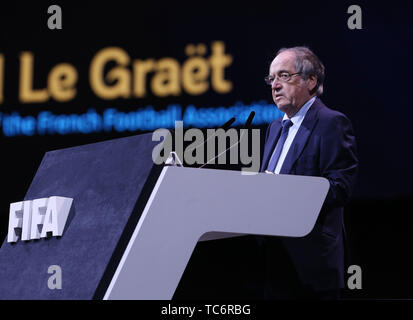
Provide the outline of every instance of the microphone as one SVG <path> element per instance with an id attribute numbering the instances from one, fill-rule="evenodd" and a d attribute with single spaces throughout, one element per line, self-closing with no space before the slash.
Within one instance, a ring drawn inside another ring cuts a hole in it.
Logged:
<path id="1" fill-rule="evenodd" d="M 250 127 L 252 123 L 252 121 L 255 115 L 255 111 L 251 111 L 251 112 L 243 128 L 244 129 L 246 129 Z"/>
<path id="2" fill-rule="evenodd" d="M 244 134 L 245 136 L 245 131 L 242 131 L 242 133 L 240 137 L 237 142 L 232 145 L 228 148 L 216 156 L 212 158 L 204 164 L 198 168 L 202 168 L 212 161 L 219 157 L 221 155 L 225 153 L 232 148 L 240 143 L 243 138 Z M 243 129 L 246 129 L 250 127 L 252 123 L 252 121 L 255 115 L 255 111 L 251 111 L 251 112 L 245 124 L 244 125 Z M 215 137 L 215 136 L 216 135 L 212 136 Z"/>
<path id="3" fill-rule="evenodd" d="M 225 130 L 227 130 L 232 124 L 236 119 L 237 118 L 233 117 L 227 121 L 221 128 Z"/>

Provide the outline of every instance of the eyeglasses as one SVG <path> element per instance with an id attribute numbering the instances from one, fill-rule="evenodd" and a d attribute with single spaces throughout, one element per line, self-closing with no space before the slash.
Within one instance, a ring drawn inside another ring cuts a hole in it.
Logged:
<path id="1" fill-rule="evenodd" d="M 274 80 L 276 79 L 283 82 L 288 82 L 291 78 L 292 76 L 300 74 L 302 72 L 293 73 L 291 74 L 287 72 L 281 72 L 274 77 L 273 75 L 266 76 L 264 79 L 266 83 L 267 84 L 271 86 Z"/>

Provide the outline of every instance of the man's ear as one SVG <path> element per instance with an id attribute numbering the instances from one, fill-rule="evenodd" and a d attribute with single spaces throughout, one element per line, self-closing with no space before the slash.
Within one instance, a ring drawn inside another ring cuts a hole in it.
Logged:
<path id="1" fill-rule="evenodd" d="M 310 76 L 307 81 L 309 82 L 307 82 L 308 84 L 308 88 L 309 92 L 312 92 L 317 84 L 317 77 L 315 76 Z"/>

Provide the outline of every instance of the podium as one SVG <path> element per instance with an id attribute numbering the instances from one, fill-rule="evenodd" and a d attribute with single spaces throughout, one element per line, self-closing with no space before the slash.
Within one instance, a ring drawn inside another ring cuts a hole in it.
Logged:
<path id="1" fill-rule="evenodd" d="M 237 171 L 161 166 L 153 165 L 152 152 L 155 145 L 151 133 L 50 152 L 46 153 L 24 199 L 27 200 L 55 195 L 73 198 L 74 211 L 61 237 L 22 242 L 11 244 L 5 240 L 0 250 L 0 299 L 171 299 L 197 242 L 247 234 L 293 237 L 301 237 L 311 232 L 328 191 L 329 183 L 325 178 L 287 175 L 245 174 Z M 47 272 L 49 265 L 59 265 L 62 270 L 62 289 L 48 289 L 47 282 L 50 276 Z"/>

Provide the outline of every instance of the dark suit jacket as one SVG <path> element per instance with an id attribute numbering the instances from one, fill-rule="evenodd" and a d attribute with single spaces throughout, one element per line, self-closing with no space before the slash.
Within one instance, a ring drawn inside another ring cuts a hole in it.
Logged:
<path id="1" fill-rule="evenodd" d="M 357 174 L 358 162 L 352 125 L 346 116 L 339 112 L 326 107 L 319 98 L 316 98 L 306 115 L 290 147 L 279 174 L 288 174 L 326 177 L 330 183 L 330 188 L 314 228 L 310 234 L 302 238 L 281 238 L 282 244 L 286 250 L 303 286 L 310 286 L 316 291 L 340 288 L 344 287 L 344 255 L 343 234 L 344 230 L 343 207 L 350 198 Z M 267 130 L 261 171 L 265 171 L 281 132 L 281 117 L 271 123 Z"/>

